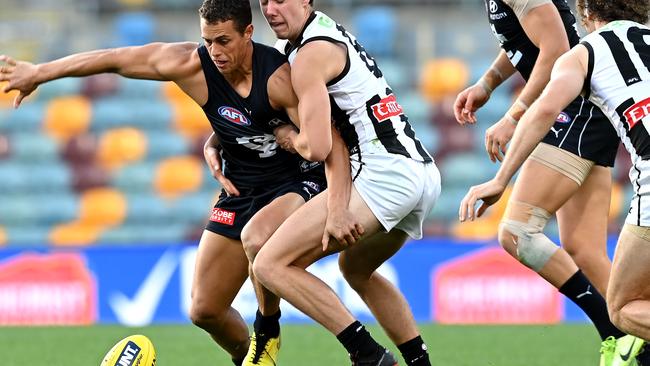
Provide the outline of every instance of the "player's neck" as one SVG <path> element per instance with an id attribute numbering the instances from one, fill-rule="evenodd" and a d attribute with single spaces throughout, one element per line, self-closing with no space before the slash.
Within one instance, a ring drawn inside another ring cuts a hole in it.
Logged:
<path id="1" fill-rule="evenodd" d="M 301 35 L 302 35 L 304 30 L 306 27 L 309 20 L 311 19 L 312 15 L 315 11 L 314 9 L 310 7 L 305 13 L 298 32 L 294 35 L 289 37 L 288 39 L 289 43 L 293 46 Z"/>

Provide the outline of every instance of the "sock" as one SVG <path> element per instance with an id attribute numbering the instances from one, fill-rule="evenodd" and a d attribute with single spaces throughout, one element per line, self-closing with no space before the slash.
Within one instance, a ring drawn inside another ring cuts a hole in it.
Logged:
<path id="1" fill-rule="evenodd" d="M 257 335 L 262 334 L 270 338 L 275 338 L 279 336 L 280 332 L 280 326 L 279 321 L 281 314 L 280 310 L 276 313 L 272 315 L 268 316 L 264 316 L 258 309 L 256 313 L 256 318 L 254 322 L 254 330 Z"/>
<path id="2" fill-rule="evenodd" d="M 637 355 L 636 359 L 638 366 L 650 366 L 650 345 L 647 343 L 645 343 L 640 352 L 642 352 Z"/>
<path id="3" fill-rule="evenodd" d="M 355 321 L 336 336 L 341 344 L 345 347 L 349 354 L 356 358 L 361 358 L 375 355 L 379 349 L 383 349 L 372 337 L 363 325 L 359 321 Z"/>
<path id="4" fill-rule="evenodd" d="M 624 336 L 625 334 L 616 328 L 610 321 L 605 300 L 597 290 L 584 275 L 579 269 L 567 282 L 560 287 L 559 291 L 580 307 L 591 320 L 597 329 L 602 340 L 610 336 L 617 338 Z"/>
<path id="5" fill-rule="evenodd" d="M 244 362 L 245 358 L 246 357 L 239 359 L 234 359 L 233 357 L 232 361 L 234 364 L 234 365 L 238 366 L 242 366 Z"/>
<path id="6" fill-rule="evenodd" d="M 398 346 L 399 350 L 406 362 L 408 366 L 431 366 L 427 349 L 426 345 L 420 336 L 418 336 Z"/>

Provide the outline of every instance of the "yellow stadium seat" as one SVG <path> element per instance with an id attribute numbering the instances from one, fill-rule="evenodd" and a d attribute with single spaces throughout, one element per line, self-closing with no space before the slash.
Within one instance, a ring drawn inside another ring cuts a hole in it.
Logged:
<path id="1" fill-rule="evenodd" d="M 624 190 L 620 183 L 614 181 L 611 188 L 611 196 L 610 207 L 608 216 L 610 221 L 616 221 L 621 214 L 623 210 L 627 210 L 629 202 L 625 202 L 625 195 Z"/>
<path id="2" fill-rule="evenodd" d="M 422 94 L 430 101 L 437 101 L 448 95 L 455 94 L 465 87 L 468 82 L 469 76 L 469 70 L 466 64 L 461 59 L 446 58 L 427 61 L 422 69 L 420 77 L 420 89 Z"/>
<path id="3" fill-rule="evenodd" d="M 186 156 L 182 157 L 176 157 L 165 160 L 159 164 L 156 170 L 154 185 L 157 192 L 164 198 L 175 198 L 183 194 L 196 191 L 201 187 L 203 176 L 201 161 L 197 158 L 193 156 Z"/>
<path id="4" fill-rule="evenodd" d="M 175 83 L 165 83 L 163 90 L 164 95 L 172 107 L 173 113 L 173 125 L 176 131 L 186 138 L 192 139 L 201 137 L 209 134 L 212 130 L 211 126 L 201 107 L 181 90 Z"/>
<path id="5" fill-rule="evenodd" d="M 56 139 L 65 142 L 70 138 L 85 132 L 89 129 L 92 113 L 92 109 L 91 104 L 87 98 L 80 96 L 72 96 L 53 99 L 47 106 L 43 127 L 46 133 Z"/>
<path id="6" fill-rule="evenodd" d="M 107 131 L 100 137 L 98 152 L 97 157 L 100 163 L 104 168 L 111 169 L 118 168 L 128 163 L 140 160 L 146 155 L 147 149 L 147 139 L 144 133 L 138 129 L 126 127 Z"/>
<path id="7" fill-rule="evenodd" d="M 3 229 L 5 228 L 0 227 L 0 245 L 3 246 L 7 244 L 7 235 L 5 230 Z"/>
<path id="8" fill-rule="evenodd" d="M 488 209 L 486 213 L 481 217 L 472 222 L 456 223 L 452 227 L 451 232 L 453 236 L 460 239 L 475 240 L 490 240 L 497 237 L 499 224 L 507 206 L 510 195 L 512 191 L 512 187 L 508 186 L 500 200 Z"/>
<path id="9" fill-rule="evenodd" d="M 80 206 L 79 221 L 84 224 L 90 226 L 108 227 L 121 224 L 125 220 L 127 213 L 127 202 L 125 196 L 120 192 L 114 189 L 108 188 L 97 188 L 84 191 L 80 198 Z"/>
<path id="10" fill-rule="evenodd" d="M 0 82 L 0 108 L 7 108 L 11 107 L 14 99 L 18 94 L 18 92 L 17 91 L 13 91 L 9 93 L 3 93 L 2 91 L 6 87 L 7 83 L 8 82 Z"/>
<path id="11" fill-rule="evenodd" d="M 63 246 L 88 245 L 96 242 L 99 237 L 104 230 L 101 226 L 86 224 L 80 221 L 71 222 L 59 225 L 53 228 L 49 235 L 49 241 L 54 245 Z"/>

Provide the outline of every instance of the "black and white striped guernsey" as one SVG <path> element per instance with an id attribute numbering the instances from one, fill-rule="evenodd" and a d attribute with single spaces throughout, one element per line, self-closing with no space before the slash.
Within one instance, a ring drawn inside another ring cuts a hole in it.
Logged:
<path id="1" fill-rule="evenodd" d="M 344 45 L 348 52 L 346 67 L 340 75 L 329 82 L 327 86 L 330 97 L 333 118 L 352 155 L 358 154 L 362 156 L 366 153 L 379 150 L 408 157 L 417 161 L 432 162 L 432 158 L 417 138 L 408 120 L 406 113 L 398 102 L 397 98 L 385 80 L 381 71 L 374 59 L 370 56 L 356 38 L 333 20 L 321 12 L 312 12 L 301 34 L 294 44 L 287 44 L 286 53 L 291 64 L 301 47 L 312 41 L 324 40 Z"/>

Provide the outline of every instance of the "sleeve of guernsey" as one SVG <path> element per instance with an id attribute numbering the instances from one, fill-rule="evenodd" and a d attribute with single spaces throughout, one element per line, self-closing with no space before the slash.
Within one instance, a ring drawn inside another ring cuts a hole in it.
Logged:
<path id="1" fill-rule="evenodd" d="M 503 0 L 505 4 L 511 7 L 519 19 L 522 19 L 528 12 L 536 7 L 540 6 L 545 4 L 552 3 L 552 0 Z"/>

